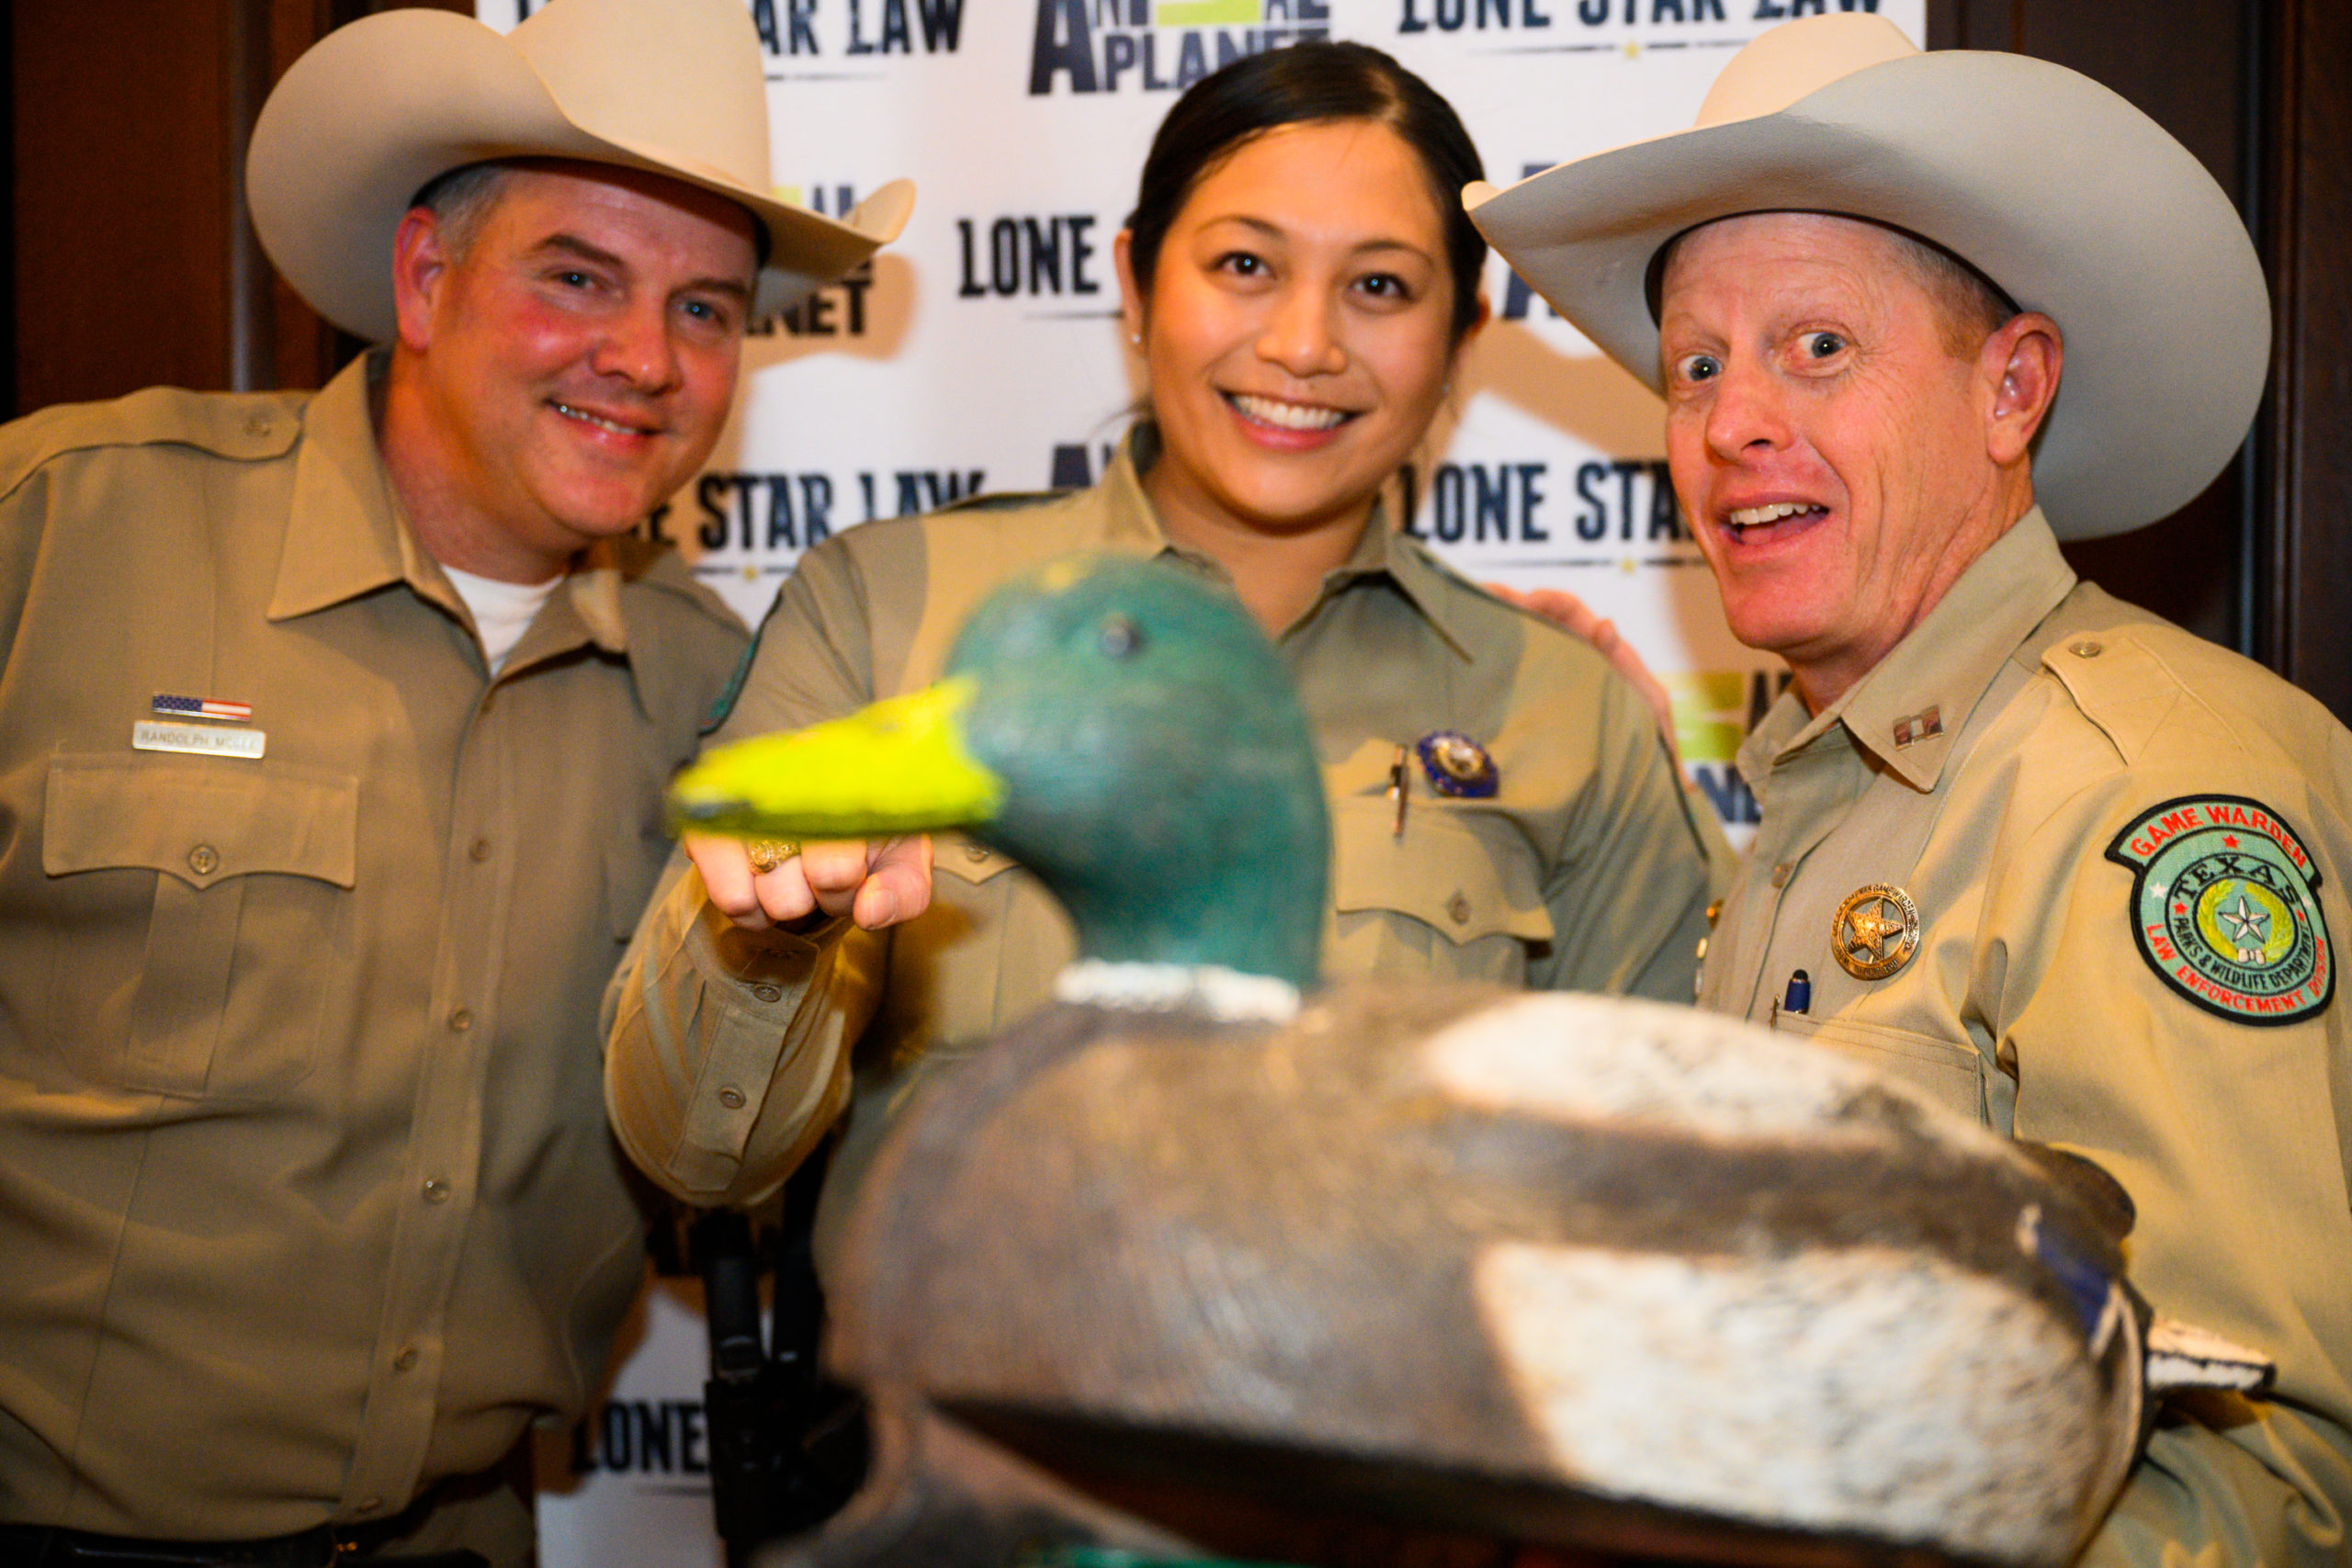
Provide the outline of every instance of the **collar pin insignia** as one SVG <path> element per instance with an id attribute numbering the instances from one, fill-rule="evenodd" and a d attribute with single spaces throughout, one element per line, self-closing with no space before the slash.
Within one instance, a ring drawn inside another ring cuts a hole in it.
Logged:
<path id="1" fill-rule="evenodd" d="M 1919 713 L 1896 719 L 1893 728 L 1895 744 L 1900 749 L 1941 734 L 1942 728 L 1939 705 L 1929 706 Z"/>

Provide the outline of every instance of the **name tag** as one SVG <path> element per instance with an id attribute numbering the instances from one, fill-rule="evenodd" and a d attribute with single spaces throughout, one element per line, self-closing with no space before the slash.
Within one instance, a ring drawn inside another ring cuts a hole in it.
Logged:
<path id="1" fill-rule="evenodd" d="M 132 745 L 137 750 L 259 759 L 265 754 L 266 732 L 250 729 L 232 729 L 222 727 L 140 721 L 134 724 Z"/>

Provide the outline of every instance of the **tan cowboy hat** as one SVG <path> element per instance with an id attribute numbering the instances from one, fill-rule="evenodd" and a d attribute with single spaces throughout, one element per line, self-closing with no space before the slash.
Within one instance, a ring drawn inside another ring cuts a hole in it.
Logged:
<path id="1" fill-rule="evenodd" d="M 1657 333 L 1648 293 L 1653 261 L 1675 236 L 1714 219 L 1763 210 L 1801 210 L 1855 216 L 1911 231 L 1968 260 L 2023 307 L 2052 316 L 2064 335 L 2063 382 L 2034 457 L 2034 489 L 2061 538 L 2120 533 L 2166 515 L 2204 490 L 2239 446 L 2257 406 L 2268 362 L 2271 314 L 2263 274 L 2242 221 L 2215 181 L 2171 135 L 2111 91 L 2064 66 L 2006 52 L 1920 51 L 1886 18 L 1855 12 L 1806 18 L 1767 30 L 1727 62 L 1690 130 L 1600 152 L 1533 175 L 1507 190 L 1474 184 L 1462 197 L 1477 226 L 1519 273 L 1620 365 L 1660 389 Z"/>
<path id="2" fill-rule="evenodd" d="M 376 14 L 334 31 L 298 60 L 273 91 L 255 125 L 247 164 L 248 202 L 258 236 L 288 280 L 322 316 L 370 341 L 388 342 L 396 331 L 390 267 L 393 232 L 421 186 L 468 163 L 511 157 L 557 157 L 617 164 L 667 175 L 736 200 L 765 229 L 766 251 L 752 305 L 762 317 L 846 272 L 899 232 L 914 200 L 911 184 L 887 184 L 840 223 L 780 199 L 771 186 L 764 68 L 755 31 L 741 0 L 553 0 L 505 35 L 452 12 L 410 8 Z"/>

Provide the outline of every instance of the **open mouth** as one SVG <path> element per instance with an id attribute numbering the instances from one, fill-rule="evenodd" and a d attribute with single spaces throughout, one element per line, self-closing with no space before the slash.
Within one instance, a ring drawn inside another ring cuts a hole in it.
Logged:
<path id="1" fill-rule="evenodd" d="M 1784 502 L 1732 510 L 1724 515 L 1724 525 L 1733 536 L 1739 539 L 1764 538 L 1826 517 L 1829 509 L 1823 504 L 1796 502 Z"/>
<path id="2" fill-rule="evenodd" d="M 654 434 L 650 428 L 626 424 L 560 401 L 550 400 L 550 406 L 565 417 L 617 434 L 628 436 L 641 436 Z"/>
<path id="3" fill-rule="evenodd" d="M 1225 393 L 1226 400 L 1247 420 L 1285 431 L 1314 433 L 1330 430 L 1357 416 L 1350 412 L 1323 405 L 1290 402 L 1250 394 Z"/>

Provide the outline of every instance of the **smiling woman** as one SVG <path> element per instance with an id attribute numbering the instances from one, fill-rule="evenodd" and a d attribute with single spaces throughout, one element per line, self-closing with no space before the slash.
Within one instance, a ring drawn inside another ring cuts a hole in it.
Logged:
<path id="1" fill-rule="evenodd" d="M 1141 350 L 1163 457 L 1142 479 L 1170 537 L 1221 560 L 1269 634 L 1279 635 L 1311 602 L 1321 577 L 1351 554 L 1384 485 L 1430 427 L 1460 357 L 1485 318 L 1477 275 L 1486 249 L 1453 194 L 1480 175 L 1479 159 L 1453 111 L 1421 81 L 1368 48 L 1335 45 L 1271 56 L 1260 70 L 1219 73 L 1182 100 L 1162 127 L 1145 166 L 1137 205 L 1115 246 L 1128 337 Z"/>
<path id="2" fill-rule="evenodd" d="M 1138 275 L 1133 230 L 1116 246 L 1128 324 L 1144 355 L 1162 454 L 1142 480 L 1171 539 L 1227 563 L 1242 597 L 1270 633 L 1279 635 L 1311 602 L 1323 577 L 1352 554 L 1381 489 L 1430 426 L 1469 331 L 1453 329 L 1451 301 L 1465 289 L 1445 271 L 1442 214 L 1411 146 L 1385 122 L 1355 119 L 1286 125 L 1254 137 L 1201 176 L 1170 228 L 1148 277 Z M 1294 192 L 1316 190 L 1316 205 L 1303 209 Z"/>
<path id="3" fill-rule="evenodd" d="M 1398 531 L 1383 501 L 1399 465 L 1425 436 L 1485 310 L 1476 286 L 1485 249 L 1453 195 L 1479 171 L 1475 149 L 1444 100 L 1384 54 L 1360 45 L 1316 43 L 1247 58 L 1193 85 L 1160 129 L 1115 253 L 1148 406 L 1099 485 L 1067 496 L 991 498 L 932 516 L 867 523 L 813 549 L 782 591 L 723 739 L 808 726 L 935 682 L 970 610 L 1008 578 L 1077 551 L 1169 557 L 1231 589 L 1274 643 L 1312 729 L 1331 820 L 1331 887 L 1319 921 L 1322 973 L 1463 978 L 1690 1000 L 1709 883 L 1707 854 L 1645 705 L 1585 644 L 1459 579 Z M 752 1198 L 776 1186 L 860 1091 L 825 1202 L 836 1213 L 912 1071 L 968 1052 L 1047 999 L 1073 949 L 1069 921 L 1028 872 L 977 840 L 941 838 L 934 872 L 931 840 L 825 845 L 756 870 L 740 841 L 698 838 L 648 914 L 609 998 L 608 1098 L 625 1145 L 666 1187 L 702 1202 Z M 1114 705 L 1107 721 L 1169 728 L 1212 754 L 1248 747 L 1230 715 Z M 1164 770 L 1132 793 L 1135 823 L 1203 819 Z M 1209 905 L 1231 917 L 1252 888 Z"/>

